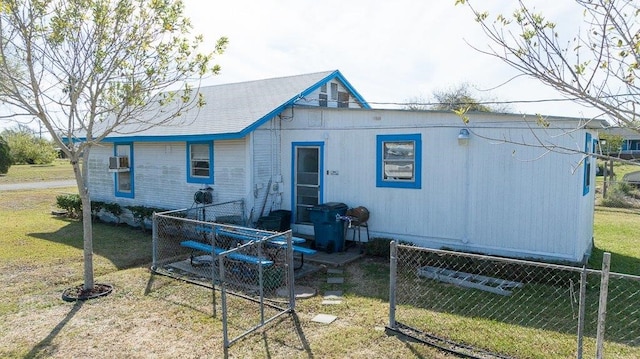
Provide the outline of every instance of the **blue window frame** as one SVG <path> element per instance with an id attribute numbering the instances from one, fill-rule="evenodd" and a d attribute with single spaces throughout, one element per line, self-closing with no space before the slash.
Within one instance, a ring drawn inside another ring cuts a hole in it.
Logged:
<path id="1" fill-rule="evenodd" d="M 587 133 L 585 137 L 585 151 L 584 166 L 583 189 L 583 196 L 588 194 L 590 192 L 591 182 L 591 164 L 592 160 L 590 155 L 593 149 L 592 138 L 591 134 Z"/>
<path id="2" fill-rule="evenodd" d="M 404 188 L 421 189 L 421 175 L 422 155 L 421 134 L 396 134 L 392 135 L 377 135 L 376 166 L 376 186 L 381 187 Z"/>
<path id="3" fill-rule="evenodd" d="M 135 193 L 134 190 L 135 189 L 134 182 L 135 177 L 134 174 L 134 156 L 133 143 L 129 142 L 125 143 L 114 143 L 114 156 L 121 158 L 120 164 L 126 164 L 129 166 L 122 166 L 114 173 L 115 193 L 115 197 L 134 198 Z"/>
<path id="4" fill-rule="evenodd" d="M 187 183 L 197 183 L 212 184 L 214 183 L 213 170 L 213 142 L 209 141 L 202 142 L 187 142 L 186 160 L 187 164 Z"/>

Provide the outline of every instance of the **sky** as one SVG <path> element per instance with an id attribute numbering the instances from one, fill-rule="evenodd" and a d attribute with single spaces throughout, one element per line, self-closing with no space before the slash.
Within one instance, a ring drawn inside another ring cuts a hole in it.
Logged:
<path id="1" fill-rule="evenodd" d="M 221 74 L 204 80 L 203 85 L 239 82 L 339 69 L 361 95 L 375 108 L 399 107 L 389 104 L 404 103 L 416 98 L 432 101 L 434 91 L 445 91 L 466 82 L 477 89 L 476 96 L 501 101 L 526 101 L 564 98 L 560 94 L 546 87 L 538 80 L 521 76 L 508 82 L 519 73 L 498 59 L 478 52 L 471 47 L 486 48 L 489 42 L 467 7 L 454 5 L 455 0 L 322 0 L 184 0 L 186 15 L 191 18 L 195 33 L 205 36 L 204 50 L 212 50 L 216 39 L 222 36 L 229 37 L 229 46 L 224 54 L 215 59 L 222 68 Z M 574 1 L 524 0 L 559 25 L 559 30 L 567 34 L 576 34 L 583 18 Z M 575 117 L 597 116 L 598 112 L 567 101 L 509 105 L 510 112 Z M 490 2 L 476 1 L 493 13 L 511 14 L 518 2 L 514 0 L 498 0 Z M 0 130 L 11 125 L 0 123 Z"/>
<path id="2" fill-rule="evenodd" d="M 563 98 L 560 94 L 544 86 L 537 80 L 521 76 L 505 85 L 498 86 L 519 74 L 499 59 L 480 53 L 469 45 L 485 49 L 489 42 L 467 7 L 454 5 L 455 0 L 426 1 L 422 0 L 328 0 L 320 1 L 298 0 L 274 0 L 266 1 L 244 0 L 219 1 L 185 0 L 187 14 L 191 18 L 196 32 L 201 33 L 211 42 L 221 36 L 227 36 L 230 42 L 227 51 L 216 59 L 222 67 L 221 74 L 207 80 L 204 84 L 220 84 L 338 69 L 361 95 L 374 107 L 391 107 L 388 103 L 404 103 L 416 98 L 432 100 L 434 91 L 445 91 L 466 82 L 478 90 L 477 97 L 502 101 L 515 101 Z M 577 10 L 573 1 L 525 0 L 560 25 L 559 29 L 575 35 L 582 20 L 582 12 Z M 510 112 L 578 117 L 598 115 L 593 110 L 568 102 L 510 105 Z M 518 3 L 514 0 L 506 1 L 491 1 L 490 13 L 510 14 Z M 477 1 L 485 6 L 486 1 Z"/>

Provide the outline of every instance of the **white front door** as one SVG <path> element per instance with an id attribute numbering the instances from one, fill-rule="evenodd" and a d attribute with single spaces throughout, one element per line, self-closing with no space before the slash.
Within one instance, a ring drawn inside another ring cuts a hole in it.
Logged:
<path id="1" fill-rule="evenodd" d="M 294 181 L 293 192 L 294 206 L 294 216 L 296 224 L 311 224 L 308 209 L 321 203 L 322 199 L 322 157 L 323 143 L 314 142 L 310 143 L 293 143 L 293 165 Z"/>

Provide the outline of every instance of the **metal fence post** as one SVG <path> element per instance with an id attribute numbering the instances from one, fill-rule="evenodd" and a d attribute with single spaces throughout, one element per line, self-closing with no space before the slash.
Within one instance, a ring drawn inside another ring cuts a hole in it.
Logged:
<path id="1" fill-rule="evenodd" d="M 390 270 L 389 303 L 389 328 L 395 329 L 396 327 L 395 315 L 396 303 L 396 293 L 397 271 L 397 243 L 394 241 L 390 241 Z"/>
<path id="2" fill-rule="evenodd" d="M 155 270 L 157 267 L 157 262 L 158 254 L 157 256 L 158 246 L 158 223 L 157 225 L 158 218 L 157 214 L 155 212 L 153 213 L 152 222 L 152 270 Z"/>
<path id="3" fill-rule="evenodd" d="M 295 277 L 293 260 L 293 249 L 292 236 L 291 232 L 286 237 L 287 241 L 286 252 L 286 263 L 285 268 L 288 273 L 289 299 L 289 310 L 294 313 L 296 304 L 295 293 Z"/>
<path id="4" fill-rule="evenodd" d="M 603 255 L 601 284 L 600 287 L 600 296 L 598 314 L 596 349 L 596 359 L 602 359 L 604 356 L 604 338 L 606 319 L 607 302 L 609 278 L 610 264 L 610 253 L 606 252 Z"/>
<path id="5" fill-rule="evenodd" d="M 219 262 L 219 277 L 221 296 L 222 318 L 223 339 L 223 343 L 224 357 L 228 358 L 229 341 L 228 330 L 228 320 L 226 295 L 225 274 L 225 267 L 224 262 L 225 256 L 220 255 L 218 256 Z"/>
<path id="6" fill-rule="evenodd" d="M 579 306 L 578 322 L 577 343 L 577 359 L 582 359 L 583 355 L 584 324 L 585 318 L 586 291 L 587 281 L 587 258 L 585 257 L 583 261 L 583 266 L 580 277 L 580 283 Z"/>
<path id="7" fill-rule="evenodd" d="M 260 321 L 260 325 L 265 325 L 264 312 L 264 270 L 262 264 L 257 264 L 258 270 L 258 283 L 259 287 Z M 258 244 L 258 258 L 263 258 L 262 243 Z"/>

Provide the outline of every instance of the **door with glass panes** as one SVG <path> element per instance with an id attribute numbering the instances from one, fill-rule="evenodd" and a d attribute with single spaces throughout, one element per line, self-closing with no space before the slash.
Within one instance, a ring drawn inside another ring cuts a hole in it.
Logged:
<path id="1" fill-rule="evenodd" d="M 309 217 L 309 209 L 321 203 L 322 197 L 322 153 L 323 143 L 298 143 L 293 145 L 293 151 L 294 191 L 293 196 L 295 203 L 294 215 L 296 224 L 311 224 Z"/>

